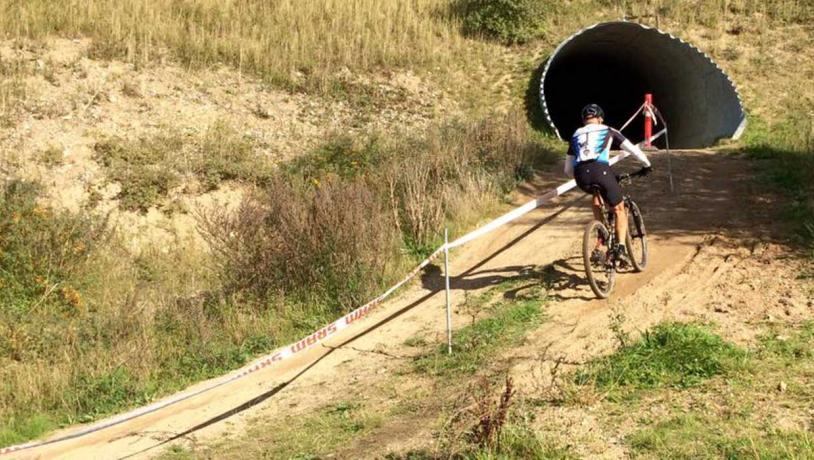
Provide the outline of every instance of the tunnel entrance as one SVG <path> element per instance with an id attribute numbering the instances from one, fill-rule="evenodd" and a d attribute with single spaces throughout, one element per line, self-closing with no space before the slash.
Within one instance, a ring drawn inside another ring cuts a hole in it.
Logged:
<path id="1" fill-rule="evenodd" d="M 567 139 L 581 124 L 580 109 L 588 103 L 598 103 L 606 112 L 606 124 L 618 128 L 641 106 L 645 93 L 652 93 L 655 105 L 659 108 L 669 126 L 670 146 L 674 148 L 700 148 L 710 146 L 720 139 L 739 137 L 745 126 L 745 114 L 735 86 L 723 71 L 710 58 L 688 43 L 655 29 L 629 22 L 609 22 L 595 25 L 579 32 L 562 43 L 548 60 L 541 79 L 540 92 L 541 102 L 548 121 L 559 137 Z M 642 122 L 635 122 L 623 133 L 635 142 L 642 141 Z"/>

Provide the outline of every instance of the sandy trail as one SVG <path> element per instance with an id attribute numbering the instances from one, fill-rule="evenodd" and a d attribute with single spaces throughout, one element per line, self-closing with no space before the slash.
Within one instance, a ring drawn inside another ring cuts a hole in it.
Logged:
<path id="1" fill-rule="evenodd" d="M 666 318 L 693 318 L 714 313 L 716 302 L 738 302 L 719 286 L 738 283 L 737 268 L 743 259 L 762 256 L 777 231 L 765 208 L 771 200 L 754 193 L 747 163 L 734 157 L 705 152 L 690 151 L 673 153 L 676 193 L 669 193 L 664 154 L 653 155 L 656 174 L 635 184 L 629 189 L 644 211 L 651 239 L 651 262 L 644 274 L 621 274 L 610 300 L 596 300 L 584 280 L 579 252 L 581 229 L 590 217 L 586 196 L 568 194 L 555 204 L 538 210 L 452 253 L 453 301 L 459 306 L 468 292 L 484 289 L 537 267 L 547 266 L 552 301 L 547 310 L 548 320 L 527 338 L 527 344 L 506 354 L 522 385 L 533 387 L 543 381 L 553 356 L 575 363 L 612 350 L 615 341 L 608 327 L 609 311 L 621 308 L 629 324 L 641 329 Z M 404 361 L 397 358 L 408 352 L 402 343 L 419 332 L 442 338 L 444 327 L 443 279 L 437 266 L 428 268 L 417 283 L 359 324 L 277 367 L 266 368 L 246 378 L 145 417 L 84 437 L 23 452 L 13 458 L 146 458 L 160 454 L 170 442 L 182 441 L 193 444 L 240 431 L 251 418 L 306 412 L 339 397 L 364 397 L 366 387 L 384 379 Z M 520 202 L 563 181 L 552 175 L 521 190 Z M 716 317 L 716 321 L 732 321 L 733 328 L 766 312 L 752 309 L 747 315 Z M 756 288 L 743 290 L 743 296 L 772 296 Z M 464 314 L 456 314 L 453 320 L 458 326 L 468 321 Z"/>

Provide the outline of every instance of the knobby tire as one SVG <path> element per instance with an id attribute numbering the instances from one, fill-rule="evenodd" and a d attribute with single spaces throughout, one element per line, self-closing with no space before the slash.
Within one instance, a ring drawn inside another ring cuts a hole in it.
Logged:
<path id="1" fill-rule="evenodd" d="M 638 272 L 642 272 L 648 264 L 648 252 L 647 235 L 643 218 L 639 208 L 635 202 L 631 200 L 628 203 L 628 230 L 626 240 L 626 244 L 628 252 L 634 271 Z"/>

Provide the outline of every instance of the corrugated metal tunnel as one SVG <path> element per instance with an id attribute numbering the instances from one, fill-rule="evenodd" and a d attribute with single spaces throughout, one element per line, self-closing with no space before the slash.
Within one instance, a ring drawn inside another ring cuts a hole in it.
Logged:
<path id="1" fill-rule="evenodd" d="M 653 93 L 654 101 L 669 125 L 670 146 L 674 148 L 700 148 L 710 146 L 720 139 L 738 138 L 746 125 L 744 110 L 735 86 L 725 73 L 706 55 L 690 44 L 656 29 L 629 22 L 610 22 L 595 25 L 578 32 L 560 44 L 549 59 L 543 72 L 540 85 L 541 103 L 549 123 L 560 138 L 567 138 L 581 125 L 580 108 L 589 103 L 598 103 L 606 111 L 606 124 L 619 128 L 641 106 L 644 93 Z M 624 131 L 635 143 L 643 139 L 640 119 Z"/>

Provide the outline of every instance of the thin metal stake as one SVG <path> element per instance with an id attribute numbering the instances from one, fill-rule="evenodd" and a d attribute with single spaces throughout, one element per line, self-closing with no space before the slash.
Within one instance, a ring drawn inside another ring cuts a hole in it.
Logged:
<path id="1" fill-rule="evenodd" d="M 673 193 L 675 192 L 674 187 L 674 183 L 672 171 L 672 167 L 670 147 L 669 140 L 669 131 L 668 126 L 666 122 L 658 109 L 654 105 L 653 108 L 654 113 L 662 123 L 664 127 L 665 143 L 666 152 L 668 165 L 668 175 L 670 188 L 670 192 Z"/>
<path id="2" fill-rule="evenodd" d="M 674 184 L 672 171 L 671 158 L 670 153 L 668 148 L 667 152 L 668 166 L 668 175 L 669 179 L 670 191 L 672 193 L 674 193 Z"/>
<path id="3" fill-rule="evenodd" d="M 445 227 L 444 263 L 446 298 L 446 321 L 447 327 L 448 349 L 448 353 L 452 354 L 452 333 L 451 312 L 450 289 L 449 262 L 448 237 L 448 229 Z"/>

